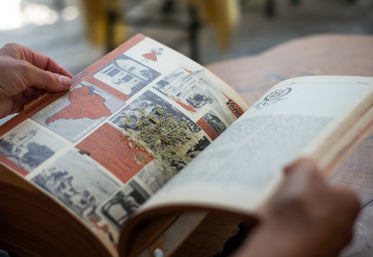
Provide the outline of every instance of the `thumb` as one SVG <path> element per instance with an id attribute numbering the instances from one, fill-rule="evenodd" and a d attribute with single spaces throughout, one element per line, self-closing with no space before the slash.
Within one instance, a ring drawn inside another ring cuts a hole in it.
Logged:
<path id="1" fill-rule="evenodd" d="M 52 92 L 56 92 L 63 91 L 67 90 L 71 88 L 72 84 L 71 78 L 63 75 L 58 74 L 43 70 L 31 64 L 30 64 L 26 70 L 24 74 L 24 80 L 27 86 L 33 86 L 40 89 Z"/>

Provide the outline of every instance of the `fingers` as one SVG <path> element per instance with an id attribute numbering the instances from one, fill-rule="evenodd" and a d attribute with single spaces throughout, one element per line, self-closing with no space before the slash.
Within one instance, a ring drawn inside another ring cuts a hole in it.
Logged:
<path id="1" fill-rule="evenodd" d="M 298 196 L 311 201 L 315 201 L 315 204 L 319 204 L 331 202 L 330 204 L 335 204 L 337 208 L 351 210 L 352 215 L 356 215 L 359 208 L 359 201 L 356 194 L 348 187 L 341 185 L 335 185 L 328 183 L 326 179 L 322 175 L 322 171 L 317 166 L 315 161 L 305 158 L 301 158 L 288 166 L 284 169 L 285 177 L 284 182 L 287 188 L 286 191 L 289 191 Z"/>
<path id="2" fill-rule="evenodd" d="M 72 84 L 71 78 L 72 74 L 59 65 L 52 59 L 45 55 L 15 43 L 9 43 L 0 49 L 0 117 L 16 112 L 22 109 L 23 105 L 36 98 L 46 91 L 55 92 L 65 91 L 71 88 Z"/>
<path id="3" fill-rule="evenodd" d="M 360 207 L 360 202 L 357 196 L 350 188 L 343 185 L 335 185 L 331 187 L 332 192 L 334 195 L 338 195 L 342 200 L 343 198 L 345 203 L 346 202 L 350 204 L 352 208 L 351 209 L 355 211 L 351 213 L 356 216 Z"/>
<path id="4" fill-rule="evenodd" d="M 284 168 L 284 178 L 280 186 L 271 201 L 272 201 L 271 206 L 272 212 L 287 212 L 289 207 L 300 209 L 304 209 L 308 202 L 318 197 L 322 197 L 323 195 L 328 194 L 327 190 L 326 183 L 322 177 L 316 164 L 313 160 L 304 158 L 298 160 Z"/>
<path id="5" fill-rule="evenodd" d="M 12 57 L 19 60 L 23 60 L 28 62 L 37 67 L 43 70 L 49 71 L 53 73 L 60 74 L 67 77 L 71 78 L 72 74 L 61 66 L 57 64 L 54 60 L 47 56 L 43 54 L 33 50 L 27 47 L 14 43 L 7 43 L 4 47 L 0 49 L 0 55 Z"/>
<path id="6" fill-rule="evenodd" d="M 2 59 L 2 65 L 4 69 L 3 73 L 5 73 L 2 85 L 2 91 L 7 92 L 8 95 L 12 95 L 17 94 L 29 87 L 34 86 L 40 89 L 53 92 L 57 92 L 67 90 L 71 87 L 71 79 L 72 75 L 67 70 L 60 66 L 52 59 L 45 55 L 18 44 L 12 43 L 6 45 L 0 49 L 0 56 Z"/>
<path id="7" fill-rule="evenodd" d="M 47 91 L 40 89 L 36 88 L 32 86 L 30 87 L 29 87 L 25 90 L 22 93 L 23 98 L 23 102 L 22 106 L 27 104 L 32 100 L 37 98 L 44 94 Z"/>
<path id="8" fill-rule="evenodd" d="M 7 116 L 8 114 L 15 113 L 22 109 L 22 107 L 21 103 L 23 102 L 22 96 L 23 95 L 19 94 L 18 95 L 7 97 L 0 96 L 0 118 Z"/>
<path id="9" fill-rule="evenodd" d="M 304 158 L 294 162 L 284 169 L 284 178 L 282 183 L 265 208 L 261 225 L 257 230 L 257 234 L 266 233 L 269 238 L 273 233 L 280 237 L 281 245 L 277 246 L 287 252 L 282 256 L 314 256 L 323 257 L 336 256 L 351 239 L 353 224 L 359 211 L 359 203 L 356 194 L 348 188 L 343 186 L 328 183 L 314 161 Z"/>
<path id="10" fill-rule="evenodd" d="M 342 185 L 335 185 L 330 187 L 331 193 L 334 197 L 333 202 L 337 205 L 339 205 L 338 209 L 342 212 L 343 212 L 343 215 L 338 215 L 336 218 L 336 222 L 340 222 L 339 221 L 344 215 L 344 220 L 352 225 L 354 221 L 357 217 L 359 213 L 360 209 L 360 202 L 357 196 L 351 189 L 346 186 Z"/>
<path id="11" fill-rule="evenodd" d="M 29 63 L 25 63 L 20 73 L 26 86 L 33 86 L 40 89 L 47 91 L 53 92 L 57 92 L 64 91 L 70 89 L 72 82 L 70 77 L 58 74 L 43 70 Z"/>
<path id="12" fill-rule="evenodd" d="M 54 60 L 47 56 L 43 54 L 23 46 L 19 49 L 23 52 L 24 60 L 29 62 L 39 68 L 43 70 L 50 71 L 50 72 L 60 74 L 67 77 L 71 78 L 72 74 L 65 69 L 59 65 Z"/>
<path id="13" fill-rule="evenodd" d="M 308 172 L 306 173 L 313 172 L 318 172 L 319 170 L 319 169 L 316 164 L 312 159 L 303 157 L 290 164 L 284 168 L 284 172 L 286 175 L 290 175 L 295 172 Z"/>
<path id="14" fill-rule="evenodd" d="M 284 168 L 284 174 L 285 175 L 284 182 L 287 188 L 288 194 L 293 194 L 294 197 L 299 197 L 304 195 L 304 197 L 309 197 L 308 192 L 313 192 L 313 195 L 321 195 L 326 193 L 327 187 L 325 179 L 322 177 L 320 169 L 317 166 L 316 162 L 311 159 L 307 158 L 300 158 L 293 163 Z"/>
<path id="15" fill-rule="evenodd" d="M 305 213 L 309 214 L 309 220 L 312 220 L 313 224 L 319 224 L 321 231 L 323 227 L 340 235 L 335 241 L 336 244 L 343 245 L 347 244 L 350 240 L 352 236 L 352 230 L 353 224 L 360 210 L 358 197 L 354 191 L 346 186 L 342 185 L 335 185 L 328 183 L 326 179 L 322 176 L 322 172 L 317 167 L 315 162 L 309 159 L 300 159 L 289 166 L 286 171 L 285 182 L 288 187 L 284 192 L 288 191 L 287 199 L 290 203 L 295 202 L 300 203 Z"/>

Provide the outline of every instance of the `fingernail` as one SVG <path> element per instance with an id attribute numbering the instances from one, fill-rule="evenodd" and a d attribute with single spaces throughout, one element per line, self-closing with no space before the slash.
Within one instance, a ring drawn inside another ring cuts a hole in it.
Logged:
<path id="1" fill-rule="evenodd" d="M 58 77 L 58 78 L 62 86 L 67 87 L 69 87 L 70 86 L 72 82 L 70 78 L 65 76 L 61 76 L 63 75 L 59 76 Z"/>

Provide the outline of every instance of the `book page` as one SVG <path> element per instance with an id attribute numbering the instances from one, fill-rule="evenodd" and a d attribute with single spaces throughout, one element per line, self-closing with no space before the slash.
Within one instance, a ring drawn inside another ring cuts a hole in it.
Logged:
<path id="1" fill-rule="evenodd" d="M 310 155 L 341 126 L 341 122 L 346 120 L 352 112 L 362 112 L 372 106 L 373 92 L 373 78 L 357 77 L 349 77 L 318 76 L 314 77 L 304 77 L 285 81 L 273 88 L 261 98 L 237 121 L 231 126 L 201 154 L 195 159 L 149 201 L 144 205 L 144 209 L 160 208 L 174 205 L 197 206 L 234 210 L 242 212 L 255 212 L 272 191 L 274 186 L 280 181 L 283 167 L 300 155 Z M 373 117 L 370 117 L 370 127 L 372 122 Z"/>
<path id="2" fill-rule="evenodd" d="M 127 218 L 165 183 L 217 137 L 248 108 L 246 104 L 233 90 L 201 66 L 162 44 L 142 35 L 137 35 L 74 77 L 74 87 L 68 92 L 56 94 L 47 94 L 26 106 L 24 111 L 0 127 L 0 161 L 14 170 L 20 176 L 31 182 L 40 190 L 48 194 L 94 231 L 113 248 L 116 247 L 119 229 Z"/>

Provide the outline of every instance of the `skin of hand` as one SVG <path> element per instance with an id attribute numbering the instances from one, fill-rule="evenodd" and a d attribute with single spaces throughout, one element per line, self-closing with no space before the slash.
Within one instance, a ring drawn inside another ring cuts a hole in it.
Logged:
<path id="1" fill-rule="evenodd" d="M 359 202 L 357 196 L 349 188 L 339 185 L 329 185 L 315 163 L 309 159 L 301 159 L 285 168 L 284 173 L 284 179 L 277 191 L 266 206 L 262 220 L 249 237 L 237 251 L 234 257 L 247 257 L 251 256 L 260 257 L 331 257 L 337 256 L 340 252 L 352 239 L 353 224 L 359 212 Z"/>
<path id="2" fill-rule="evenodd" d="M 23 109 L 23 106 L 47 91 L 52 92 L 56 92 L 65 91 L 71 88 L 71 73 L 59 65 L 53 60 L 47 56 L 30 49 L 24 46 L 14 43 L 8 43 L 0 49 L 0 118 L 7 116 L 9 114 L 15 113 Z"/>

